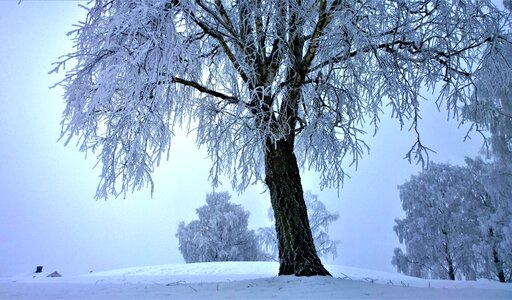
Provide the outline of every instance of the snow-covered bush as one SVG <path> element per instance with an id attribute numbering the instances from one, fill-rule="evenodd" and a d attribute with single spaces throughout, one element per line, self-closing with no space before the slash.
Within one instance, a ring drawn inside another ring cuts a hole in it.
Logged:
<path id="1" fill-rule="evenodd" d="M 247 229 L 250 212 L 244 210 L 241 205 L 230 203 L 230 195 L 226 192 L 220 193 L 211 193 L 206 196 L 206 204 L 196 210 L 199 220 L 191 221 L 187 226 L 184 222 L 180 222 L 176 236 L 179 240 L 179 248 L 183 256 L 186 263 L 201 262 L 226 261 L 251 261 L 258 260 L 259 256 L 258 245 L 254 231 Z"/>

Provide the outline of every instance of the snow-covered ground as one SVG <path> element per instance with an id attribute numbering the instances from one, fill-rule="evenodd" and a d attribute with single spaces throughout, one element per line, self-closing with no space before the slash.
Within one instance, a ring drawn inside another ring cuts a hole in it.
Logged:
<path id="1" fill-rule="evenodd" d="M 172 299 L 294 299 L 300 298 L 309 299 L 512 299 L 512 285 L 486 281 L 460 281 L 426 280 L 390 273 L 333 265 L 325 265 L 334 277 L 316 277 L 274 276 L 278 268 L 277 263 L 259 262 L 223 262 L 218 263 L 176 264 L 123 269 L 68 277 L 50 278 L 45 276 L 52 273 L 28 274 L 7 278 L 0 278 L 0 299 L 157 299 L 161 298 Z"/>

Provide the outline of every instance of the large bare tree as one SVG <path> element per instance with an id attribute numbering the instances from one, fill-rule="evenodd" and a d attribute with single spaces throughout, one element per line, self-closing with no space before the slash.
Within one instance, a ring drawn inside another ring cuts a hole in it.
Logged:
<path id="1" fill-rule="evenodd" d="M 454 115 L 467 103 L 472 90 L 473 73 L 478 70 L 480 61 L 500 54 L 500 46 L 508 42 L 508 17 L 487 0 L 395 0 L 343 1 L 339 0 L 97 0 L 90 5 L 86 20 L 75 30 L 75 51 L 63 57 L 56 65 L 55 72 L 68 62 L 77 64 L 66 73 L 64 80 L 66 107 L 62 121 L 64 137 L 78 136 L 79 149 L 97 151 L 102 170 L 97 196 L 119 195 L 148 184 L 152 187 L 151 174 L 154 166 L 169 149 L 174 129 L 186 125 L 197 134 L 197 144 L 206 147 L 212 160 L 211 177 L 214 186 L 221 174 L 229 176 L 234 187 L 240 191 L 256 181 L 264 181 L 268 187 L 275 216 L 280 258 L 279 275 L 328 275 L 316 253 L 308 221 L 299 171 L 301 167 L 319 172 L 322 187 L 339 187 L 344 177 L 343 160 L 357 162 L 367 147 L 361 137 L 364 124 L 371 124 L 377 130 L 383 106 L 388 106 L 401 124 L 417 131 L 421 88 L 432 89 L 438 82 L 441 89 L 440 99 Z M 426 149 L 420 141 L 419 136 L 407 156 L 422 162 Z M 494 84 L 499 84 L 501 78 L 494 78 Z"/>

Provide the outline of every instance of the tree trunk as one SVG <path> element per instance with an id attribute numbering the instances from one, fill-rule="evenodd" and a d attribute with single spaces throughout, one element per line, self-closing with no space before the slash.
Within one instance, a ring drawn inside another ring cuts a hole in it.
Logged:
<path id="1" fill-rule="evenodd" d="M 448 267 L 448 274 L 449 280 L 455 280 L 455 271 L 452 258 L 451 257 L 448 252 L 448 248 L 446 243 L 445 245 L 446 259 Z"/>
<path id="2" fill-rule="evenodd" d="M 274 213 L 278 243 L 280 267 L 278 275 L 287 275 L 308 276 L 319 275 L 330 276 L 329 272 L 323 266 L 316 252 L 308 219 L 306 205 L 303 197 L 303 193 L 297 160 L 293 150 L 293 142 L 282 140 L 273 143 L 267 140 L 265 153 L 266 183 L 270 192 L 272 206 Z"/>
<path id="3" fill-rule="evenodd" d="M 455 271 L 452 256 L 449 249 L 449 244 L 448 234 L 447 230 L 443 229 L 442 230 L 441 232 L 444 236 L 445 242 L 443 243 L 445 258 L 447 265 L 447 270 L 445 269 L 449 278 L 449 280 L 455 280 Z"/>
<path id="4" fill-rule="evenodd" d="M 493 259 L 496 270 L 496 275 L 498 276 L 499 282 L 503 282 L 502 283 L 506 282 L 505 274 L 503 268 L 502 264 L 495 246 L 496 245 L 493 245 L 492 250 Z M 493 241 L 493 244 L 496 244 L 495 243 L 494 238 L 494 232 L 492 227 L 490 228 L 489 229 L 489 235 Z"/>
<path id="5" fill-rule="evenodd" d="M 455 273 L 453 265 L 453 263 L 450 259 L 449 261 L 448 272 L 449 280 L 455 280 Z"/>
<path id="6" fill-rule="evenodd" d="M 493 256 L 494 262 L 496 269 L 499 282 L 505 283 L 506 281 L 505 275 L 502 264 L 499 258 L 498 253 L 494 247 L 493 249 Z"/>

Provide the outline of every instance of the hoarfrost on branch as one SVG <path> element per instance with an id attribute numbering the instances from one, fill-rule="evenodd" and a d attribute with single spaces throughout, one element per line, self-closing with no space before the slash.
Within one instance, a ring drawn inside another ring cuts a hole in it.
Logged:
<path id="1" fill-rule="evenodd" d="M 228 175 L 234 188 L 241 190 L 263 177 L 262 162 L 266 141 L 293 140 L 300 166 L 319 172 L 322 187 L 339 187 L 344 177 L 343 161 L 347 159 L 355 165 L 368 147 L 361 138 L 364 124 L 372 124 L 376 133 L 384 105 L 388 106 L 399 123 L 417 132 L 417 139 L 407 155 L 410 160 L 425 162 L 427 149 L 421 142 L 418 130 L 420 89 L 432 90 L 437 83 L 441 90 L 438 103 L 456 116 L 468 103 L 473 90 L 473 73 L 479 69 L 481 58 L 491 60 L 501 55 L 500 49 L 510 41 L 508 16 L 486 0 L 447 1 L 345 1 L 337 0 L 271 1 L 251 0 L 229 1 L 97 0 L 88 10 L 87 18 L 71 34 L 75 40 L 75 51 L 61 58 L 53 71 L 59 71 L 67 63 L 76 63 L 60 83 L 65 87 L 66 106 L 62 123 L 62 136 L 70 140 L 76 136 L 81 151 L 93 150 L 102 168 L 97 197 L 122 194 L 152 183 L 151 176 L 154 167 L 169 150 L 175 130 L 182 127 L 197 134 L 197 144 L 206 148 L 213 163 L 210 173 L 213 184 L 217 186 L 220 174 Z M 498 73 L 492 80 L 498 86 L 504 76 Z M 510 66 L 503 71 L 510 77 Z"/>

